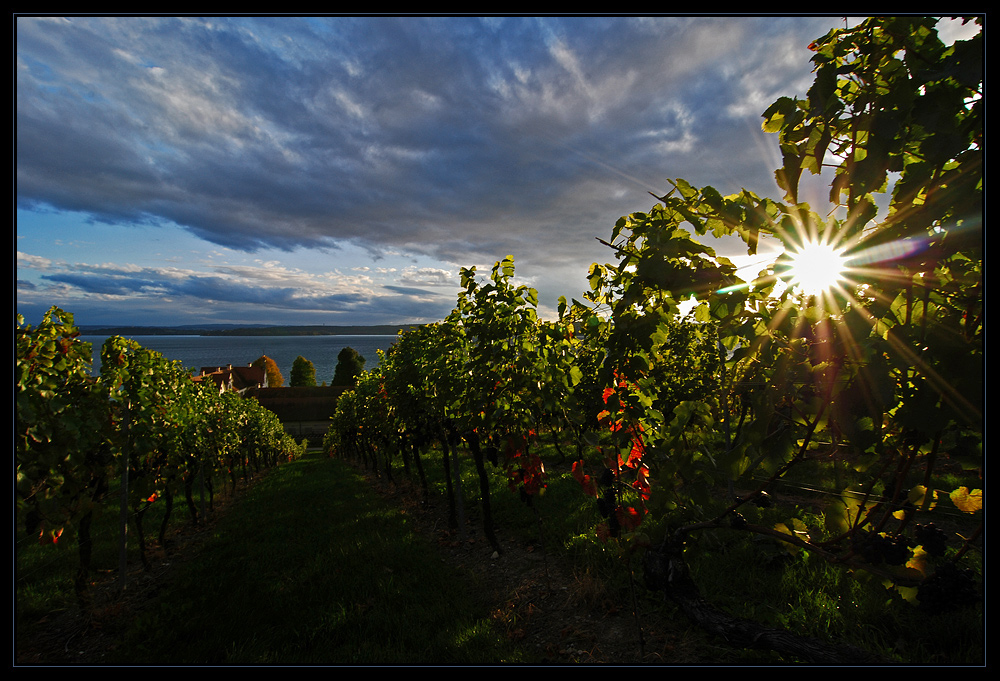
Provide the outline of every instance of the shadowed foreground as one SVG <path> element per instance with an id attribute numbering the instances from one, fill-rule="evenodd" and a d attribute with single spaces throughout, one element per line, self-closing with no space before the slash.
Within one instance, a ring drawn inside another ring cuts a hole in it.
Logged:
<path id="1" fill-rule="evenodd" d="M 413 533 L 408 518 L 379 499 L 350 466 L 315 454 L 281 467 L 253 487 L 216 526 L 214 534 L 195 558 L 180 566 L 151 607 L 137 618 L 111 662 L 148 664 L 252 664 L 481 663 L 519 660 L 495 631 L 468 578 L 443 564 L 434 547 Z"/>

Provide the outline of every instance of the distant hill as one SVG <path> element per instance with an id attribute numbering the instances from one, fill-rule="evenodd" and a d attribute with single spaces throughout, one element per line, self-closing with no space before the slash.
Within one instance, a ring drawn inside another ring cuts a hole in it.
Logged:
<path id="1" fill-rule="evenodd" d="M 92 326 L 80 326 L 81 333 L 88 335 L 125 336 L 148 335 L 191 335 L 214 336 L 306 336 L 329 335 L 397 335 L 399 332 L 420 326 L 420 324 L 335 326 L 320 325 L 306 326 L 267 326 L 261 325 L 249 326 L 217 325 L 192 325 L 165 327 L 139 326 L 102 327 Z"/>
<path id="2" fill-rule="evenodd" d="M 418 324 L 404 324 L 406 325 L 336 326 L 283 326 L 249 327 L 231 329 L 207 330 L 200 335 L 282 336 L 311 335 L 397 335 L 399 332 L 422 326 Z"/>

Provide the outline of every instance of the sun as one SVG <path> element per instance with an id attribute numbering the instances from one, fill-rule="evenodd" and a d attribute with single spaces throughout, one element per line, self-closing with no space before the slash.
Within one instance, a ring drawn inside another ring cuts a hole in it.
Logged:
<path id="1" fill-rule="evenodd" d="M 842 251 L 827 243 L 817 242 L 808 242 L 797 252 L 791 254 L 788 269 L 791 287 L 806 295 L 822 295 L 843 282 L 847 260 Z"/>

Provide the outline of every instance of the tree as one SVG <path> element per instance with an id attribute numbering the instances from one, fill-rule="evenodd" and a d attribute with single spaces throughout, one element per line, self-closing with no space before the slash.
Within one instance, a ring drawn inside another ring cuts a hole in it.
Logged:
<path id="1" fill-rule="evenodd" d="M 650 211 L 625 216 L 616 223 L 609 242 L 618 264 L 591 266 L 589 300 L 610 307 L 612 329 L 602 370 L 607 410 L 601 422 L 630 454 L 624 466 L 657 481 L 644 510 L 666 521 L 661 543 L 646 553 L 646 582 L 666 591 L 693 619 L 736 642 L 744 634 L 702 604 L 685 563 L 698 553 L 698 536 L 711 531 L 742 532 L 785 542 L 790 550 L 873 575 L 930 611 L 979 601 L 974 577 L 954 564 L 978 549 L 983 534 L 981 489 L 938 490 L 931 487 L 942 462 L 983 471 L 984 266 L 982 221 L 984 136 L 983 34 L 945 46 L 931 17 L 870 18 L 854 28 L 832 31 L 812 44 L 816 78 L 805 99 L 781 98 L 764 113 L 763 130 L 778 134 L 783 163 L 775 175 L 784 200 L 763 199 L 746 190 L 730 196 L 678 180 Z M 720 385 L 714 394 L 675 394 L 657 370 L 676 371 L 662 362 L 683 303 L 694 299 L 694 321 L 717 328 L 720 355 L 705 386 Z M 767 505 L 767 489 L 818 455 L 830 457 L 844 482 L 811 525 L 795 514 L 764 524 L 754 507 Z M 842 252 L 846 267 L 842 283 L 819 295 L 776 285 L 786 278 L 786 263 L 819 241 Z M 754 256 L 761 235 L 780 241 L 786 252 L 752 282 L 742 281 L 734 264 L 690 236 L 739 235 Z M 943 512 L 936 499 L 943 491 L 956 510 L 978 517 L 967 532 L 945 536 L 926 521 Z M 800 198 L 802 171 L 829 177 L 831 211 L 816 212 Z M 770 644 L 776 649 L 820 662 L 830 651 L 783 640 Z M 764 639 L 759 628 L 742 640 L 762 646 Z M 731 494 L 719 505 L 712 494 L 728 485 Z"/>
<path id="2" fill-rule="evenodd" d="M 300 355 L 296 359 L 293 363 L 291 371 L 291 387 L 316 387 L 316 372 L 313 363 Z"/>
<path id="3" fill-rule="evenodd" d="M 284 386 L 284 380 L 277 365 L 274 360 L 264 355 L 251 363 L 251 366 L 256 367 L 264 366 L 267 382 L 267 387 L 274 388 L 279 388 Z"/>
<path id="4" fill-rule="evenodd" d="M 337 386 L 352 386 L 356 385 L 358 376 L 363 372 L 366 359 L 351 347 L 345 347 L 338 355 L 338 361 L 332 381 L 330 385 Z"/>
<path id="5" fill-rule="evenodd" d="M 66 544 L 75 533 L 78 541 L 80 564 L 75 583 L 76 595 L 84 603 L 92 548 L 90 528 L 94 515 L 100 511 L 100 498 L 106 493 L 114 455 L 107 445 L 110 423 L 107 392 L 102 384 L 90 377 L 92 354 L 90 344 L 81 342 L 71 314 L 52 306 L 38 326 L 27 325 L 21 315 L 17 315 L 15 331 L 15 451 L 16 473 L 15 496 L 17 509 L 24 519 L 26 533 L 37 535 L 40 544 Z"/>

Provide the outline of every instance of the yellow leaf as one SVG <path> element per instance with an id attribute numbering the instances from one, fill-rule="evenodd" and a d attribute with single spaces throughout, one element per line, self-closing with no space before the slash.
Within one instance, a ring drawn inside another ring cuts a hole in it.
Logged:
<path id="1" fill-rule="evenodd" d="M 926 577 L 928 573 L 927 553 L 923 548 L 918 546 L 914 549 L 912 558 L 906 563 L 906 567 L 917 571 L 921 574 L 922 578 Z"/>
<path id="2" fill-rule="evenodd" d="M 925 498 L 928 492 L 927 488 L 922 485 L 917 485 L 910 490 L 907 497 L 908 501 L 919 509 L 923 509 Z M 931 510 L 937 505 L 937 490 L 930 490 L 931 499 L 926 510 Z"/>
<path id="3" fill-rule="evenodd" d="M 968 513 L 973 513 L 983 509 L 983 491 L 980 489 L 975 489 L 970 492 L 967 487 L 963 486 L 951 492 L 950 497 L 952 501 L 959 510 Z"/>
<path id="4" fill-rule="evenodd" d="M 802 521 L 794 517 L 791 521 L 792 529 L 783 523 L 776 523 L 773 528 L 775 531 L 806 541 L 810 540 L 806 527 Z M 784 547 L 788 552 L 794 555 L 798 552 L 798 548 L 787 542 Z"/>
<path id="5" fill-rule="evenodd" d="M 794 533 L 801 539 L 808 542 L 810 538 L 808 532 L 808 528 L 803 521 L 798 518 L 792 518 L 791 522 L 792 522 Z"/>
<path id="6" fill-rule="evenodd" d="M 862 502 L 863 496 L 859 493 L 849 488 L 843 491 L 841 498 L 845 508 L 845 515 L 848 523 L 853 524 L 859 518 L 869 511 Z"/>
<path id="7" fill-rule="evenodd" d="M 831 534 L 838 534 L 846 531 L 850 528 L 847 509 L 842 504 L 830 504 L 825 511 L 824 516 L 826 530 Z"/>
<path id="8" fill-rule="evenodd" d="M 905 600 L 913 604 L 917 604 L 917 597 L 918 587 L 907 587 L 896 585 L 895 588 Z"/>

